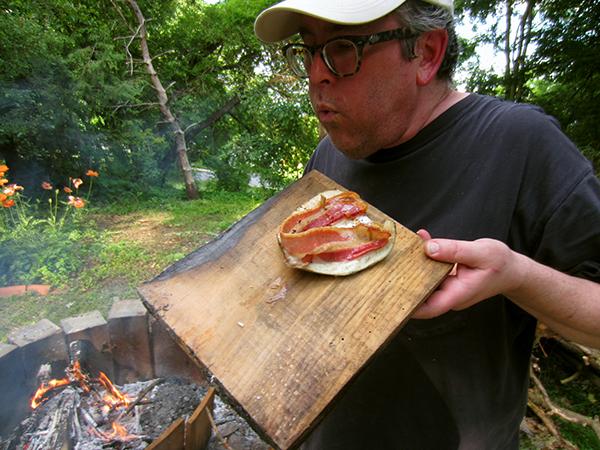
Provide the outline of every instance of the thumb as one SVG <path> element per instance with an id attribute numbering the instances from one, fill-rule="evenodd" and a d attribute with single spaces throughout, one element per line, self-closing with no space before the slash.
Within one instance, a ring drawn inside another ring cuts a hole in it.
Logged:
<path id="1" fill-rule="evenodd" d="M 480 245 L 476 245 L 474 242 L 444 239 L 432 239 L 425 242 L 425 251 L 428 256 L 433 259 L 444 262 L 465 264 L 470 265 L 480 261 L 482 256 L 481 254 L 482 250 Z"/>
<path id="2" fill-rule="evenodd" d="M 427 255 L 433 259 L 444 262 L 457 263 L 472 267 L 478 267 L 490 262 L 493 256 L 500 248 L 505 249 L 505 245 L 490 239 L 481 239 L 474 241 L 467 241 L 444 239 L 433 239 L 425 242 L 425 251 Z"/>

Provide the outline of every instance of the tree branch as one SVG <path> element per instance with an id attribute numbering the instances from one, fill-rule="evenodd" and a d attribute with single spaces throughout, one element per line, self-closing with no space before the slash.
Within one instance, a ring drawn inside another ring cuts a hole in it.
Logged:
<path id="1" fill-rule="evenodd" d="M 233 110 L 242 100 L 237 96 L 230 98 L 221 108 L 211 114 L 208 118 L 200 122 L 193 123 L 187 127 L 184 131 L 188 136 L 191 139 L 199 133 L 212 125 L 216 122 L 223 116 Z"/>
<path id="2" fill-rule="evenodd" d="M 117 105 L 113 110 L 112 112 L 115 113 L 120 109 L 125 108 L 137 108 L 142 107 L 159 106 L 159 103 L 155 102 L 151 102 L 147 103 L 143 103 L 133 104 L 126 103 L 121 105 Z"/>
<path id="3" fill-rule="evenodd" d="M 596 434 L 599 440 L 600 438 L 600 421 L 583 415 L 573 411 L 555 405 L 550 398 L 545 388 L 539 379 L 531 369 L 530 376 L 541 396 L 544 404 L 548 410 L 548 414 L 558 416 L 567 421 L 572 423 L 576 423 L 591 428 Z"/>
<path id="4" fill-rule="evenodd" d="M 133 57 L 130 51 L 129 50 L 130 45 L 132 44 L 134 40 L 140 32 L 145 22 L 141 22 L 130 38 L 128 43 L 126 44 L 125 49 L 127 56 L 128 64 L 130 67 L 130 76 L 134 75 L 133 74 Z"/>

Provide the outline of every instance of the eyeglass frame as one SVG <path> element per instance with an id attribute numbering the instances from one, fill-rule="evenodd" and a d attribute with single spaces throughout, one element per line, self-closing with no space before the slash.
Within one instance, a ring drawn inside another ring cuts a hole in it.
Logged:
<path id="1" fill-rule="evenodd" d="M 311 59 L 311 65 L 315 54 L 320 51 L 323 60 L 328 69 L 337 77 L 341 78 L 355 75 L 359 70 L 361 66 L 363 55 L 363 50 L 366 45 L 374 45 L 379 43 L 391 41 L 395 39 L 402 40 L 412 39 L 418 37 L 421 33 L 412 32 L 404 28 L 397 28 L 395 29 L 376 33 L 368 35 L 347 35 L 335 37 L 319 45 L 312 46 L 297 42 L 289 43 L 283 47 L 281 50 L 286 61 L 294 74 L 300 78 L 309 78 L 309 71 L 305 70 L 306 75 L 299 75 L 293 68 L 287 53 L 290 48 L 303 48 L 309 52 Z M 345 74 L 341 74 L 334 69 L 327 56 L 325 48 L 328 44 L 338 40 L 345 40 L 350 42 L 354 45 L 356 54 L 356 66 L 354 72 Z"/>

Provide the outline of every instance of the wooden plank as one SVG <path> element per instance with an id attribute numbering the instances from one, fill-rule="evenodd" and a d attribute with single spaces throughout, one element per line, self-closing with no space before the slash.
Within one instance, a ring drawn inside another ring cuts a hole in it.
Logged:
<path id="1" fill-rule="evenodd" d="M 184 450 L 184 444 L 185 422 L 184 418 L 180 418 L 175 421 L 153 442 L 145 449 L 149 450 Z"/>
<path id="2" fill-rule="evenodd" d="M 222 396 L 246 417 L 263 438 L 279 448 L 288 448 L 297 445 L 344 386 L 401 327 L 411 313 L 435 288 L 448 273 L 452 266 L 430 260 L 424 253 L 421 238 L 396 222 L 397 238 L 393 250 L 385 260 L 363 272 L 347 277 L 323 276 L 289 268 L 285 264 L 276 240 L 277 227 L 297 206 L 322 191 L 341 187 L 320 173 L 313 171 L 249 214 L 219 237 L 174 265 L 154 280 L 141 286 L 139 292 L 150 311 L 164 322 L 181 346 L 213 376 Z M 368 213 L 378 221 L 387 216 L 371 206 Z"/>
<path id="3" fill-rule="evenodd" d="M 210 438 L 212 429 L 210 420 L 208 415 L 212 413 L 214 402 L 215 389 L 211 387 L 197 408 L 187 421 L 185 435 L 185 450 L 201 450 L 205 449 Z"/>

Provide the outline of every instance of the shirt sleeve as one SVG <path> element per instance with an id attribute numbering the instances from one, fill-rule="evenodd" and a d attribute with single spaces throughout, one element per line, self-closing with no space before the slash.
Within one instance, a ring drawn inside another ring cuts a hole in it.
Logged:
<path id="1" fill-rule="evenodd" d="M 569 194 L 550 217 L 545 226 L 535 259 L 568 273 L 595 281 L 600 283 L 600 182 L 591 170 L 577 183 Z"/>

